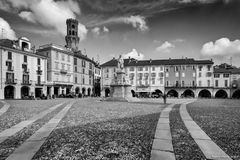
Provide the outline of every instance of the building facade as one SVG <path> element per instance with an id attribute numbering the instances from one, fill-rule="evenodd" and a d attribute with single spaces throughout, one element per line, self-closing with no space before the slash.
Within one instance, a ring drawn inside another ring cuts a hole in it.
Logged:
<path id="1" fill-rule="evenodd" d="M 47 88 L 47 95 L 51 96 L 55 95 L 56 96 L 63 96 L 69 94 L 74 91 L 73 90 L 73 56 L 74 58 L 73 52 L 69 49 L 65 48 L 65 47 L 53 44 L 45 44 L 47 45 L 40 46 L 38 50 L 37 49 L 37 54 L 40 55 L 47 57 L 47 84 L 46 82 Z"/>
<path id="2" fill-rule="evenodd" d="M 171 97 L 211 97 L 213 93 L 213 64 L 212 60 L 196 60 L 189 58 L 185 58 L 183 59 L 173 59 L 151 60 L 143 60 L 139 61 L 134 59 L 125 59 L 124 62 L 126 76 L 129 80 L 129 82 L 132 86 L 132 92 L 140 97 L 151 96 L 156 94 L 161 95 L 164 93 Z M 102 92 L 105 96 L 109 95 L 110 89 L 109 89 L 113 79 L 114 79 L 116 73 L 117 59 L 113 59 L 101 65 L 102 67 Z"/>
<path id="3" fill-rule="evenodd" d="M 41 97 L 42 95 L 46 95 L 46 87 L 45 87 L 47 75 L 47 59 L 43 56 L 36 54 L 34 49 L 32 49 L 30 40 L 26 37 L 22 37 L 15 41 L 4 39 L 0 40 L 0 63 L 1 71 L 0 75 L 1 79 L 0 95 L 0 99 L 16 99 L 34 97 Z"/>

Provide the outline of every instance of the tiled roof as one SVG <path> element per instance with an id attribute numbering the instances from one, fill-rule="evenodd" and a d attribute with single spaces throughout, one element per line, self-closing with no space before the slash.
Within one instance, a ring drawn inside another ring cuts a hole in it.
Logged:
<path id="1" fill-rule="evenodd" d="M 236 74 L 240 74 L 240 68 L 233 68 L 235 67 L 229 68 L 217 68 L 215 66 L 214 70 L 214 73 L 227 73 Z"/>
<path id="2" fill-rule="evenodd" d="M 187 58 L 183 59 L 170 59 L 152 60 L 144 60 L 128 59 L 124 59 L 124 66 L 144 66 L 153 65 L 151 66 L 158 65 L 180 65 L 197 64 L 212 64 L 214 63 L 210 60 L 195 60 L 192 58 Z M 101 65 L 101 67 L 110 67 L 117 66 L 117 59 L 113 59 Z"/>
<path id="3" fill-rule="evenodd" d="M 13 48 L 13 41 L 8 39 L 0 39 L 0 46 L 8 47 L 9 48 Z"/>

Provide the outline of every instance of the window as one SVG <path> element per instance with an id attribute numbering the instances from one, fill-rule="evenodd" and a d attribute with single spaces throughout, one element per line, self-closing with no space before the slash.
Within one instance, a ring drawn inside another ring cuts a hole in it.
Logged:
<path id="1" fill-rule="evenodd" d="M 202 66 L 199 66 L 199 71 L 202 71 Z"/>
<path id="2" fill-rule="evenodd" d="M 86 61 L 84 60 L 82 60 L 82 67 L 85 67 L 86 65 Z"/>
<path id="3" fill-rule="evenodd" d="M 192 81 L 192 86 L 195 86 L 195 81 Z"/>
<path id="4" fill-rule="evenodd" d="M 209 72 L 211 69 L 211 65 L 208 65 L 207 67 Z"/>
<path id="5" fill-rule="evenodd" d="M 138 71 L 143 71 L 143 67 L 138 67 Z"/>
<path id="6" fill-rule="evenodd" d="M 211 77 L 212 75 L 212 73 L 211 72 L 207 72 L 206 75 L 206 77 Z"/>
<path id="7" fill-rule="evenodd" d="M 202 77 L 202 73 L 200 71 L 199 76 L 200 77 Z"/>
<path id="8" fill-rule="evenodd" d="M 192 69 L 195 70 L 195 66 L 193 64 Z"/>
<path id="9" fill-rule="evenodd" d="M 210 80 L 207 80 L 208 87 L 210 87 Z"/>
<path id="10" fill-rule="evenodd" d="M 60 59 L 59 58 L 59 54 L 60 53 L 56 52 L 56 60 Z"/>
<path id="11" fill-rule="evenodd" d="M 178 72 L 179 71 L 178 66 L 175 66 L 175 72 Z"/>
<path id="12" fill-rule="evenodd" d="M 169 68 L 167 66 L 165 70 L 166 70 L 167 73 L 169 70 Z"/>
<path id="13" fill-rule="evenodd" d="M 82 83 L 85 84 L 85 78 L 83 76 Z"/>
<path id="14" fill-rule="evenodd" d="M 155 80 L 153 78 L 152 83 L 154 86 L 155 84 Z"/>
<path id="15" fill-rule="evenodd" d="M 160 71 L 163 71 L 163 66 L 160 66 Z"/>
<path id="16" fill-rule="evenodd" d="M 134 67 L 130 67 L 130 71 L 134 71 Z"/>
<path id="17" fill-rule="evenodd" d="M 182 82 L 182 86 L 183 88 L 185 84 L 183 80 Z"/>
<path id="18" fill-rule="evenodd" d="M 219 78 L 220 76 L 220 74 L 214 74 L 214 78 Z"/>
<path id="19" fill-rule="evenodd" d="M 160 74 L 159 72 L 159 77 L 164 77 L 164 73 L 162 71 Z"/>
<path id="20" fill-rule="evenodd" d="M 215 80 L 215 87 L 218 87 L 218 80 Z"/>
<path id="21" fill-rule="evenodd" d="M 177 71 L 175 74 L 176 77 L 179 77 L 179 73 Z"/>
<path id="22" fill-rule="evenodd" d="M 182 73 L 182 77 L 185 77 L 185 73 Z"/>
<path id="23" fill-rule="evenodd" d="M 194 71 L 193 76 L 194 77 L 196 77 L 196 73 Z"/>
<path id="24" fill-rule="evenodd" d="M 200 80 L 199 82 L 199 87 L 201 87 L 202 86 L 202 82 Z"/>
<path id="25" fill-rule="evenodd" d="M 70 65 L 68 65 L 67 68 L 68 71 L 70 71 Z"/>
<path id="26" fill-rule="evenodd" d="M 8 60 L 12 60 L 12 52 L 8 52 Z"/>
<path id="27" fill-rule="evenodd" d="M 155 67 L 152 67 L 152 71 L 155 71 Z"/>
<path id="28" fill-rule="evenodd" d="M 41 59 L 39 57 L 37 60 L 37 64 L 40 65 L 41 65 Z"/>
<path id="29" fill-rule="evenodd" d="M 182 66 L 182 70 L 185 70 L 187 68 L 184 66 Z"/>
<path id="30" fill-rule="evenodd" d="M 179 82 L 177 80 L 175 84 L 176 86 L 177 88 L 179 86 Z"/>
<path id="31" fill-rule="evenodd" d="M 225 78 L 228 78 L 229 76 L 229 74 L 223 74 L 224 79 Z"/>
<path id="32" fill-rule="evenodd" d="M 77 58 L 74 58 L 74 65 L 77 65 Z"/>
<path id="33" fill-rule="evenodd" d="M 113 68 L 113 72 L 116 72 L 116 68 Z"/>
<path id="34" fill-rule="evenodd" d="M 79 83 L 77 81 L 77 77 L 75 77 L 75 83 Z"/>
<path id="35" fill-rule="evenodd" d="M 166 86 L 169 86 L 169 81 L 166 81 Z"/>
<path id="36" fill-rule="evenodd" d="M 169 77 L 169 73 L 166 73 L 166 77 Z"/>
<path id="37" fill-rule="evenodd" d="M 75 72 L 77 72 L 77 66 L 75 66 Z"/>
<path id="38" fill-rule="evenodd" d="M 92 63 L 89 63 L 89 69 L 92 69 Z"/>
<path id="39" fill-rule="evenodd" d="M 145 67 L 145 71 L 148 71 L 148 67 Z"/>
<path id="40" fill-rule="evenodd" d="M 63 53 L 62 55 L 62 61 L 66 60 L 65 59 L 65 55 Z"/>
<path id="41" fill-rule="evenodd" d="M 37 76 L 37 83 L 40 84 L 41 84 L 41 76 Z"/>
<path id="42" fill-rule="evenodd" d="M 63 62 L 62 64 L 62 70 L 66 69 L 65 68 L 65 64 Z"/>
<path id="43" fill-rule="evenodd" d="M 156 73 L 151 73 L 151 77 L 156 77 Z"/>
<path id="44" fill-rule="evenodd" d="M 225 87 L 228 87 L 228 80 L 225 80 Z"/>
<path id="45" fill-rule="evenodd" d="M 145 86 L 149 85 L 148 84 L 148 80 L 145 80 Z"/>
<path id="46" fill-rule="evenodd" d="M 24 62 L 27 63 L 27 57 L 28 56 L 24 55 Z"/>
<path id="47" fill-rule="evenodd" d="M 82 72 L 84 75 L 85 73 L 85 69 L 83 67 Z"/>

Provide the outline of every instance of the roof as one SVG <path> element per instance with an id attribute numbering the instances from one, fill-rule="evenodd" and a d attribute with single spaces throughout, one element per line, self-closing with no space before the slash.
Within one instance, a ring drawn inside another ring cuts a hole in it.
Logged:
<path id="1" fill-rule="evenodd" d="M 124 59 L 124 66 L 144 66 L 153 65 L 151 66 L 158 65 L 182 65 L 199 64 L 212 64 L 214 63 L 210 60 L 194 60 L 193 58 L 177 59 L 169 59 L 151 60 L 137 60 L 132 58 L 130 59 Z M 114 58 L 114 59 L 111 60 L 101 65 L 101 67 L 110 67 L 117 66 L 118 60 Z"/>
<path id="2" fill-rule="evenodd" d="M 83 59 L 90 62 L 94 63 L 95 66 L 96 64 L 96 62 L 88 57 L 86 56 L 88 55 L 83 55 L 81 51 L 76 51 L 78 52 L 74 52 L 74 57 L 79 57 L 77 58 Z"/>
<path id="3" fill-rule="evenodd" d="M 13 48 L 13 41 L 8 39 L 0 39 L 0 46 L 8 47 L 9 48 Z"/>
<path id="4" fill-rule="evenodd" d="M 224 63 L 219 65 L 218 65 L 214 67 L 214 73 L 227 73 L 236 74 L 240 74 L 240 68 L 238 68 L 234 66 Z"/>

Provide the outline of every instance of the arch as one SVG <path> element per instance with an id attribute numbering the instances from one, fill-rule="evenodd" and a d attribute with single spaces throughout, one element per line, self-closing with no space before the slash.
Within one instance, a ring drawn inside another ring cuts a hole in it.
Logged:
<path id="1" fill-rule="evenodd" d="M 184 91 L 182 95 L 182 96 L 186 98 L 190 97 L 194 98 L 195 96 L 194 92 L 192 90 L 188 89 Z"/>
<path id="2" fill-rule="evenodd" d="M 70 94 L 71 89 L 67 87 L 66 90 L 66 94 Z"/>
<path id="3" fill-rule="evenodd" d="M 85 88 L 82 88 L 82 93 L 84 97 L 86 90 Z"/>
<path id="4" fill-rule="evenodd" d="M 224 90 L 218 90 L 215 95 L 215 98 L 228 98 L 228 95 L 226 91 Z"/>
<path id="5" fill-rule="evenodd" d="M 172 97 L 178 97 L 178 92 L 175 90 L 173 89 L 167 92 L 167 96 Z"/>
<path id="6" fill-rule="evenodd" d="M 16 88 L 10 85 L 8 87 L 7 85 L 4 89 L 4 98 L 7 99 L 14 99 L 15 89 Z"/>
<path id="7" fill-rule="evenodd" d="M 136 94 L 134 90 L 131 90 L 132 97 L 136 97 L 136 95 L 134 94 Z"/>
<path id="8" fill-rule="evenodd" d="M 80 93 L 80 89 L 81 88 L 77 87 L 75 89 L 75 94 L 79 94 Z"/>
<path id="9" fill-rule="evenodd" d="M 75 33 L 73 29 L 72 31 L 72 35 L 75 35 Z"/>
<path id="10" fill-rule="evenodd" d="M 240 99 L 240 90 L 239 89 L 237 90 L 233 93 L 232 98 L 236 99 Z"/>
<path id="11" fill-rule="evenodd" d="M 157 89 L 156 88 L 155 93 L 160 96 L 164 94 L 163 93 L 161 90 Z"/>
<path id="12" fill-rule="evenodd" d="M 75 25 L 73 24 L 72 23 L 72 28 L 75 29 Z"/>
<path id="13" fill-rule="evenodd" d="M 199 98 L 211 98 L 211 94 L 209 90 L 203 89 L 205 90 L 201 90 L 198 95 Z"/>
<path id="14" fill-rule="evenodd" d="M 88 88 L 87 92 L 88 90 L 88 96 L 91 96 L 91 88 Z"/>
<path id="15" fill-rule="evenodd" d="M 105 90 L 105 97 L 109 97 L 110 95 L 110 90 L 111 89 L 107 88 Z"/>
<path id="16" fill-rule="evenodd" d="M 27 97 L 29 96 L 29 92 L 30 88 L 27 86 L 22 86 L 21 89 L 21 96 L 22 98 Z"/>

